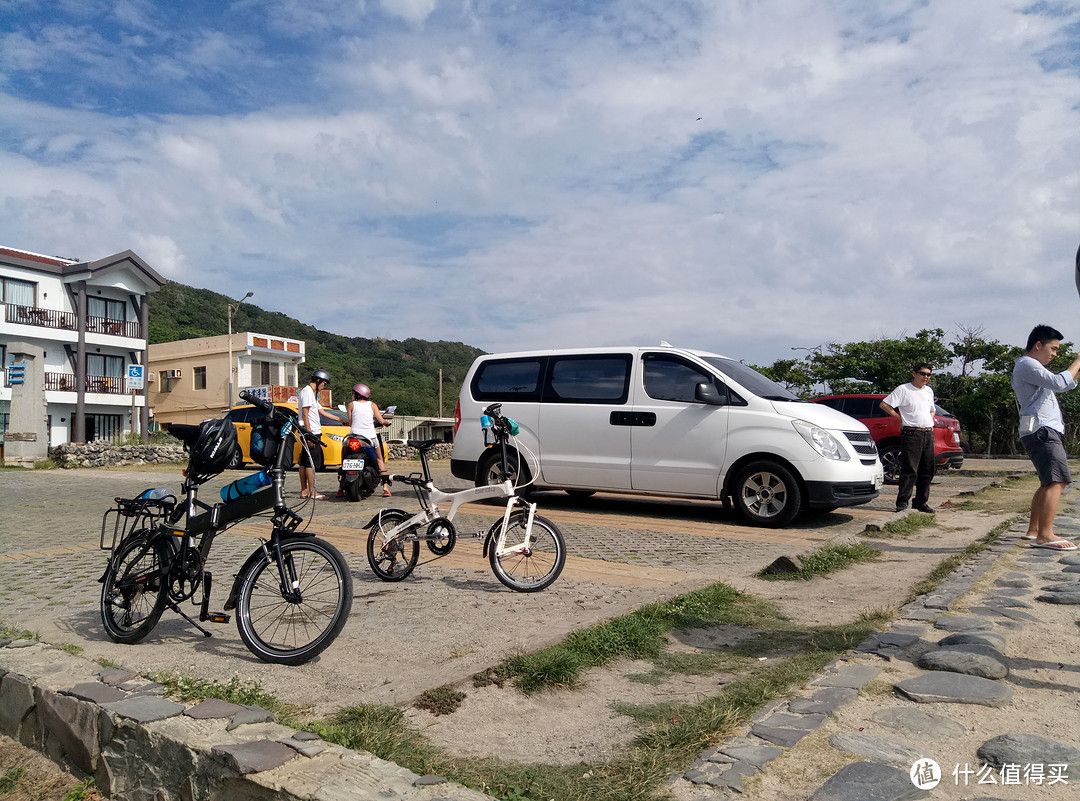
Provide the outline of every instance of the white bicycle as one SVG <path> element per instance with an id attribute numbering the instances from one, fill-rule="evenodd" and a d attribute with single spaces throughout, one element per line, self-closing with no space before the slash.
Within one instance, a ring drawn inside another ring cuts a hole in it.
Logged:
<path id="1" fill-rule="evenodd" d="M 501 483 L 453 492 L 444 492 L 436 488 L 431 477 L 426 454 L 440 441 L 436 440 L 411 440 L 407 443 L 420 452 L 422 474 L 393 475 L 390 480 L 413 486 L 421 507 L 420 512 L 412 513 L 399 509 L 384 509 L 363 527 L 370 530 L 366 550 L 369 563 L 375 574 L 384 581 L 401 581 L 410 574 L 418 562 L 420 540 L 437 558 L 449 554 L 458 540 L 453 520 L 463 503 L 494 498 L 507 498 L 502 518 L 485 531 L 476 532 L 475 537 L 484 537 L 483 552 L 498 580 L 514 591 L 533 592 L 546 588 L 558 578 L 565 564 L 566 554 L 563 536 L 554 523 L 536 514 L 536 505 L 517 496 L 513 482 L 507 478 L 507 442 L 516 432 L 518 424 L 500 414 L 501 404 L 494 404 L 485 410 L 482 420 L 490 446 L 501 448 Z M 445 516 L 440 510 L 439 503 L 450 503 Z"/>

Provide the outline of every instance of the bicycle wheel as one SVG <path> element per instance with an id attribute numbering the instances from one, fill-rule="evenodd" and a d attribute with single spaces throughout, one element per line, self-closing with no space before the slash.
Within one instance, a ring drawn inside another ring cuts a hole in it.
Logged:
<path id="1" fill-rule="evenodd" d="M 404 541 L 403 537 L 412 533 L 414 529 L 410 529 L 389 540 L 385 540 L 385 534 L 409 518 L 408 515 L 398 512 L 388 512 L 380 515 L 378 520 L 372 526 L 368 537 L 366 551 L 369 564 L 376 576 L 382 580 L 396 582 L 404 579 L 411 573 L 417 564 L 419 553 L 419 544 L 416 540 Z"/>
<path id="2" fill-rule="evenodd" d="M 252 563 L 241 577 L 241 587 L 237 607 L 237 626 L 243 642 L 261 661 L 294 666 L 311 660 L 332 643 L 343 627 L 351 610 L 353 595 L 352 577 L 345 559 L 333 545 L 317 538 L 306 538 L 281 543 L 282 559 L 287 573 L 286 582 L 299 596 L 299 600 L 289 600 L 284 596 L 276 560 L 264 556 Z"/>
<path id="3" fill-rule="evenodd" d="M 130 644 L 141 640 L 156 626 L 165 608 L 168 583 L 165 578 L 169 554 L 166 543 L 147 534 L 142 534 L 126 539 L 114 553 L 102 580 L 101 617 L 107 635 L 115 642 Z"/>
<path id="4" fill-rule="evenodd" d="M 519 511 L 514 513 L 508 522 L 502 550 L 497 549 L 502 521 L 496 522 L 489 531 L 489 541 L 488 554 L 490 565 L 495 575 L 505 586 L 520 592 L 534 592 L 546 588 L 558 578 L 565 564 L 566 555 L 563 537 L 554 523 L 538 515 L 533 518 L 531 540 L 527 549 L 520 548 L 525 542 L 527 514 Z"/>

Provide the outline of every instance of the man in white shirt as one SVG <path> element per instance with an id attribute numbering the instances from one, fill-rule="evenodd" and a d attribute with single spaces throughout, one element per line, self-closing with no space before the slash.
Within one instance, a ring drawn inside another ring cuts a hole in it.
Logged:
<path id="1" fill-rule="evenodd" d="M 1076 388 L 1080 368 L 1080 355 L 1066 369 L 1055 374 L 1046 367 L 1057 355 L 1063 334 L 1050 326 L 1038 324 L 1029 334 L 1026 353 L 1016 360 L 1011 380 L 1020 408 L 1019 437 L 1039 476 L 1040 486 L 1033 496 L 1028 530 L 1023 539 L 1035 540 L 1033 547 L 1065 551 L 1077 550 L 1075 544 L 1054 534 L 1053 525 L 1060 497 L 1071 479 L 1063 438 L 1065 426 L 1056 394 Z"/>
<path id="2" fill-rule="evenodd" d="M 321 419 L 320 414 L 322 407 L 318 398 L 319 392 L 329 384 L 331 377 L 327 371 L 320 369 L 313 371 L 309 384 L 301 389 L 298 396 L 299 418 L 299 425 L 308 432 L 318 436 L 319 443 L 309 443 L 309 448 L 321 448 Z M 301 497 L 306 498 L 310 497 L 316 500 L 326 500 L 327 496 L 317 493 L 315 489 L 314 474 L 314 466 L 306 451 L 302 451 L 298 469 L 301 487 Z"/>
<path id="3" fill-rule="evenodd" d="M 913 367 L 912 381 L 896 388 L 879 405 L 888 415 L 901 420 L 901 468 L 896 506 L 898 512 L 907 509 L 913 488 L 915 492 L 913 509 L 930 514 L 936 513 L 928 504 L 930 485 L 935 473 L 934 448 L 934 417 L 936 409 L 934 392 L 928 385 L 932 372 L 931 366 L 923 361 Z"/>

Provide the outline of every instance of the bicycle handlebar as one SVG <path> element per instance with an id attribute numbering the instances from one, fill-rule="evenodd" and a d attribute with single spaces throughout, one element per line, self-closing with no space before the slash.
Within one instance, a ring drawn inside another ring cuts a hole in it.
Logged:
<path id="1" fill-rule="evenodd" d="M 276 408 L 272 403 L 256 396 L 246 389 L 239 393 L 239 397 L 249 403 L 263 410 L 265 414 L 269 415 L 273 414 Z"/>

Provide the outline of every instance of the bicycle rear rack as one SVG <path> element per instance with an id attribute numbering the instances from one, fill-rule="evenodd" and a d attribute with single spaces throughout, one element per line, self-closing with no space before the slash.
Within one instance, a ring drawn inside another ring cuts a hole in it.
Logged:
<path id="1" fill-rule="evenodd" d="M 174 496 L 168 496 L 164 498 L 139 498 L 131 499 L 118 497 L 114 499 L 116 505 L 105 512 L 103 516 L 99 546 L 101 550 L 112 550 L 134 531 L 152 529 L 171 515 L 175 506 L 176 500 Z M 108 537 L 109 544 L 105 545 Z"/>

